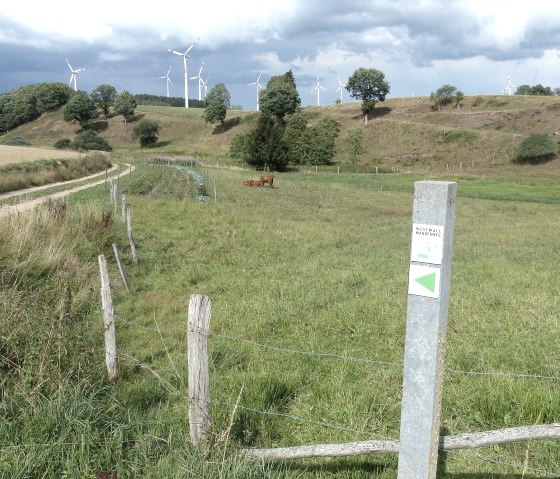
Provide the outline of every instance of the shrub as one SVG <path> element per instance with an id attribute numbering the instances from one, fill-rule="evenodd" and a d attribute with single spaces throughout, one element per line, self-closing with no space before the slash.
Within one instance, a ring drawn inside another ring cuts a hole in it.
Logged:
<path id="1" fill-rule="evenodd" d="M 159 126 L 158 122 L 154 120 L 146 119 L 142 119 L 134 126 L 133 131 L 134 137 L 139 139 L 141 147 L 146 147 L 154 144 L 158 141 Z"/>
<path id="2" fill-rule="evenodd" d="M 100 137 L 92 130 L 85 130 L 77 135 L 73 143 L 72 142 L 72 147 L 75 151 L 80 149 L 87 150 L 112 151 L 112 148 L 104 138 Z"/>
<path id="3" fill-rule="evenodd" d="M 57 141 L 56 141 L 53 146 L 58 149 L 68 149 L 71 147 L 71 143 L 72 143 L 70 139 L 62 139 Z"/>
<path id="4" fill-rule="evenodd" d="M 28 140 L 23 137 L 19 136 L 17 136 L 12 138 L 5 140 L 1 142 L 2 145 L 17 146 L 28 146 L 32 144 L 28 141 Z"/>
<path id="5" fill-rule="evenodd" d="M 554 159 L 557 154 L 557 145 L 545 134 L 531 134 L 524 140 L 522 142 L 517 149 L 514 162 L 519 163 L 525 163 L 536 164 L 545 162 Z"/>

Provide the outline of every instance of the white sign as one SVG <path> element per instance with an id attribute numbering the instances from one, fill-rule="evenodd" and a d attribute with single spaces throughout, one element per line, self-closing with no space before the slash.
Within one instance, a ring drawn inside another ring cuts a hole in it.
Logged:
<path id="1" fill-rule="evenodd" d="M 435 298 L 439 298 L 440 290 L 440 268 L 429 266 L 411 264 L 409 272 L 409 286 L 408 293 L 414 295 Z"/>
<path id="2" fill-rule="evenodd" d="M 444 227 L 435 225 L 421 224 L 413 223 L 412 228 L 411 253 L 411 261 L 434 264 L 441 264 L 443 256 L 443 241 Z"/>

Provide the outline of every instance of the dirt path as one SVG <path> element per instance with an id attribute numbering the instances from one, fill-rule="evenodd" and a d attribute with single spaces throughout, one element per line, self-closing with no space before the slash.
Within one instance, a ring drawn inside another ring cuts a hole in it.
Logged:
<path id="1" fill-rule="evenodd" d="M 49 200 L 53 200 L 64 197 L 70 194 L 90 188 L 105 183 L 105 178 L 102 179 L 62 191 L 50 194 L 48 194 L 26 201 L 17 204 L 0 206 L 0 218 L 13 214 L 28 210 Z M 38 190 L 52 187 L 58 185 L 70 184 L 79 181 L 87 180 L 89 178 L 99 176 L 99 174 L 95 174 L 81 179 L 53 184 L 43 187 L 37 187 L 24 190 L 20 190 L 15 194 L 7 194 L 10 196 L 17 196 L 27 194 Z M 135 170 L 135 166 L 124 163 L 128 167 L 120 173 L 120 176 L 124 176 Z M 116 168 L 113 168 L 108 171 L 112 171 Z"/>

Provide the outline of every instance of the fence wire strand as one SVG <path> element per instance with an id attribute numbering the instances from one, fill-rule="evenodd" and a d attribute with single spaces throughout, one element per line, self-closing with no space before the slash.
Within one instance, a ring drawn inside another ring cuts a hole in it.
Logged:
<path id="1" fill-rule="evenodd" d="M 312 351 L 306 351 L 269 345 L 261 343 L 257 341 L 218 333 L 210 333 L 209 336 L 246 344 L 272 351 L 291 354 L 296 354 L 331 359 L 338 359 L 346 361 L 380 365 L 384 366 L 403 367 L 403 363 L 342 355 L 337 354 Z M 519 373 L 513 373 L 505 371 L 485 371 L 463 370 L 445 368 L 445 372 L 453 374 L 460 374 L 472 376 L 505 377 L 523 379 L 534 379 L 554 381 L 560 381 L 560 376 L 539 374 Z M 137 327 L 143 330 L 155 332 L 159 334 L 163 332 L 172 333 L 180 333 L 185 334 L 185 330 L 177 328 L 160 328 L 145 326 L 140 324 L 126 319 L 114 313 L 113 317 L 122 323 L 130 326 Z"/>

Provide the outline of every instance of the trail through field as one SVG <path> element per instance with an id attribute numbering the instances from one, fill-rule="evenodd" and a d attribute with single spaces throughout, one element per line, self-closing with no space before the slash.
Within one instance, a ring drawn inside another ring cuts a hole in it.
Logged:
<path id="1" fill-rule="evenodd" d="M 53 200 L 61 198 L 73 193 L 87 189 L 105 183 L 105 178 L 95 181 L 86 184 L 77 186 L 66 190 L 50 194 L 46 194 L 33 199 L 16 204 L 10 205 L 4 205 L 0 206 L 0 218 L 6 216 L 30 209 L 49 200 Z M 0 200 L 6 198 L 14 196 L 18 196 L 27 194 L 44 189 L 78 182 L 90 179 L 104 174 L 106 172 L 102 172 L 78 179 L 37 187 L 21 190 L 0 195 Z M 128 167 L 121 172 L 120 176 L 124 176 L 134 171 L 135 167 L 126 163 L 122 163 Z M 111 172 L 118 168 L 118 164 L 106 171 Z"/>

